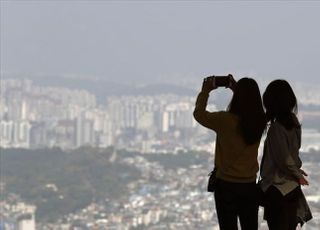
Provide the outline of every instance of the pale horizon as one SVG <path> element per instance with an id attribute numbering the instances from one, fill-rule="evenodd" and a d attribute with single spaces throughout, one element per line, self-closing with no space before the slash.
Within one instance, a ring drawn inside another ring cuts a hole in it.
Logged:
<path id="1" fill-rule="evenodd" d="M 296 1 L 292 2 L 250 2 L 246 1 L 236 2 L 179 1 L 173 2 L 149 2 L 141 1 L 129 2 L 89 1 L 48 1 L 44 2 L 34 1 L 1 1 L 1 75 L 8 73 L 27 74 L 90 76 L 119 82 L 140 83 L 174 79 L 197 79 L 212 74 L 223 74 L 232 73 L 239 76 L 250 76 L 268 81 L 277 78 L 284 78 L 290 81 L 301 82 L 319 83 L 317 64 L 320 54 L 320 34 L 318 28 L 320 3 L 315 1 L 303 2 Z"/>

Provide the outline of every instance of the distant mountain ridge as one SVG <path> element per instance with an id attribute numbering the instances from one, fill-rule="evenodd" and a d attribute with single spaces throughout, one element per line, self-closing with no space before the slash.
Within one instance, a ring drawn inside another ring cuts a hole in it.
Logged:
<path id="1" fill-rule="evenodd" d="M 112 81 L 101 79 L 94 77 L 80 77 L 64 75 L 45 75 L 47 76 L 39 75 L 34 75 L 26 77 L 19 75 L 11 75 L 10 77 L 6 76 L 2 79 L 28 79 L 32 80 L 35 85 L 51 87 L 64 87 L 72 89 L 81 89 L 86 90 L 93 94 L 97 96 L 98 101 L 101 102 L 105 101 L 106 97 L 110 96 L 131 95 L 135 96 L 140 95 L 151 95 L 168 94 L 172 94 L 188 96 L 194 96 L 197 92 L 193 89 L 178 85 L 174 83 L 150 83 L 142 85 L 134 84 L 123 83 L 119 83 Z"/>

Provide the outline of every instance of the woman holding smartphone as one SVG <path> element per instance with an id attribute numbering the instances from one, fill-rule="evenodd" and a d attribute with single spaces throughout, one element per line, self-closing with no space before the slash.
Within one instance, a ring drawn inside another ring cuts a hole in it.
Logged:
<path id="1" fill-rule="evenodd" d="M 217 182 L 214 194 L 219 224 L 221 230 L 230 230 L 237 229 L 237 221 L 239 217 L 241 229 L 248 230 L 254 230 L 258 229 L 258 209 L 256 183 L 256 174 L 259 168 L 257 158 L 260 140 L 266 124 L 266 119 L 262 104 L 259 88 L 255 80 L 248 78 L 243 78 L 236 82 L 230 74 L 224 84 L 220 84 L 222 79 L 217 77 L 209 77 L 205 78 L 202 85 L 202 89 L 197 98 L 194 114 L 194 118 L 202 125 L 216 132 L 215 163 Z M 210 92 L 216 89 L 219 86 L 224 86 L 233 90 L 233 95 L 227 111 L 220 111 L 210 112 L 206 110 L 207 102 Z"/>
<path id="2" fill-rule="evenodd" d="M 306 173 L 301 169 L 302 163 L 299 157 L 299 150 L 301 143 L 301 126 L 296 116 L 297 108 L 297 99 L 291 87 L 287 81 L 283 80 L 275 80 L 268 85 L 263 95 L 263 103 L 265 107 L 267 120 L 270 124 L 264 146 L 264 152 L 261 164 L 261 187 L 265 194 L 265 216 L 270 230 L 295 230 L 298 222 L 302 223 L 312 218 L 311 214 L 301 189 L 301 185 L 308 185 L 308 181 L 305 179 Z"/>

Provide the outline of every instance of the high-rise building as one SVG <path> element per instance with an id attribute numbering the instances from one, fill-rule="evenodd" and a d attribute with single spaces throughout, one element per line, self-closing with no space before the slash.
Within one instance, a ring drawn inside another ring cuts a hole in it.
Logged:
<path id="1" fill-rule="evenodd" d="M 18 203 L 16 207 L 17 209 L 17 210 L 21 211 L 21 213 L 17 218 L 17 229 L 20 230 L 35 230 L 36 228 L 35 214 L 36 208 L 35 206 L 27 205 L 23 203 Z"/>
<path id="2" fill-rule="evenodd" d="M 94 138 L 93 121 L 89 119 L 87 119 L 85 115 L 85 111 L 83 111 L 76 120 L 76 147 L 78 147 L 86 145 L 94 145 Z"/>
<path id="3" fill-rule="evenodd" d="M 109 115 L 107 114 L 106 114 L 102 122 L 102 128 L 101 133 L 99 137 L 99 147 L 106 147 L 114 145 L 114 141 L 115 133 L 113 128 L 113 124 L 111 120 Z"/>
<path id="4" fill-rule="evenodd" d="M 6 148 L 6 147 L 10 147 L 13 141 L 13 121 L 0 120 L 0 146 Z"/>
<path id="5" fill-rule="evenodd" d="M 18 223 L 17 229 L 20 230 L 35 230 L 36 228 L 35 220 L 34 215 L 35 214 L 29 213 L 25 214 L 21 214 L 23 215 L 19 216 L 17 221 Z"/>
<path id="6" fill-rule="evenodd" d="M 27 121 L 16 121 L 15 123 L 14 121 L 13 132 L 13 147 L 25 148 L 29 148 L 30 146 L 30 134 L 31 126 L 29 122 Z"/>
<path id="7" fill-rule="evenodd" d="M 0 136 L 1 144 L 0 142 L 1 147 L 7 148 L 8 147 L 29 148 L 30 146 L 30 134 L 31 126 L 29 122 L 27 121 L 11 121 L 1 120 L 0 125 Z"/>
<path id="8" fill-rule="evenodd" d="M 31 127 L 30 134 L 30 147 L 33 148 L 43 148 L 47 146 L 47 127 L 45 122 L 37 121 L 39 122 L 33 122 Z"/>

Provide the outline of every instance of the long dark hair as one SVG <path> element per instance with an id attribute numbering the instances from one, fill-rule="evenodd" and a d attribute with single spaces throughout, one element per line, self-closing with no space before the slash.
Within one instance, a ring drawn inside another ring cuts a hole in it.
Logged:
<path id="1" fill-rule="evenodd" d="M 240 126 L 239 126 L 244 137 L 245 142 L 248 144 L 253 144 L 261 140 L 261 138 L 266 125 L 266 119 L 264 110 L 262 104 L 261 96 L 260 91 L 258 85 L 254 79 L 248 78 L 242 78 L 237 82 L 235 87 L 233 96 L 228 108 L 228 111 L 232 113 L 237 115 L 240 119 Z"/>
<path id="2" fill-rule="evenodd" d="M 263 95 L 263 102 L 266 112 L 267 121 L 273 122 L 277 121 L 281 123 L 286 129 L 291 129 L 295 127 L 300 127 L 300 124 L 297 119 L 296 116 L 298 110 L 297 101 L 296 97 L 291 87 L 288 82 L 284 80 L 279 79 L 271 82 L 267 87 Z"/>

